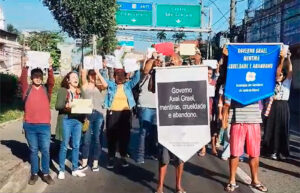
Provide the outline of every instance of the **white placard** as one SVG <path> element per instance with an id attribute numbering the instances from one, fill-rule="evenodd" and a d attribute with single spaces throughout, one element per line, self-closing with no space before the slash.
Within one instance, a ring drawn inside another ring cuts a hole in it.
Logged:
<path id="1" fill-rule="evenodd" d="M 213 86 L 209 84 L 208 85 L 208 90 L 207 88 L 208 92 L 208 96 L 210 97 L 214 97 L 215 95 L 215 86 Z"/>
<path id="2" fill-rule="evenodd" d="M 218 64 L 218 61 L 216 60 L 203 60 L 203 65 L 210 66 L 212 69 L 216 69 Z"/>
<path id="3" fill-rule="evenodd" d="M 103 56 L 85 56 L 84 59 L 83 63 L 84 69 L 101 69 L 103 68 L 102 57 Z"/>
<path id="4" fill-rule="evenodd" d="M 209 122 L 209 99 L 207 89 L 208 70 L 206 66 L 192 66 L 190 67 L 178 67 L 156 68 L 156 103 L 158 134 L 158 141 L 181 160 L 186 161 L 192 157 L 196 152 L 209 142 L 211 138 Z"/>
<path id="5" fill-rule="evenodd" d="M 152 58 L 152 54 L 157 51 L 156 50 L 155 48 L 148 48 L 147 51 L 147 59 L 148 59 Z"/>
<path id="6" fill-rule="evenodd" d="M 196 45 L 194 44 L 180 44 L 180 49 L 179 47 L 180 51 L 180 55 L 188 56 L 192 56 L 196 54 Z"/>
<path id="7" fill-rule="evenodd" d="M 114 68 L 114 67 L 116 63 L 116 57 L 111 55 L 105 55 L 106 65 L 107 67 Z"/>
<path id="8" fill-rule="evenodd" d="M 117 60 L 121 60 L 122 57 L 125 51 L 124 52 L 124 47 L 120 48 L 122 49 L 116 49 L 114 52 L 114 56 L 115 56 Z"/>
<path id="9" fill-rule="evenodd" d="M 28 51 L 27 54 L 28 61 L 26 62 L 27 66 L 33 68 L 31 69 L 38 68 L 42 68 L 40 69 L 49 68 L 49 64 L 50 54 L 49 52 L 31 51 Z"/>
<path id="10" fill-rule="evenodd" d="M 140 69 L 140 68 L 138 64 L 136 59 L 132 58 L 129 58 L 124 60 L 124 65 L 125 71 L 126 73 L 133 72 Z"/>
<path id="11" fill-rule="evenodd" d="M 93 109 L 93 107 L 92 100 L 90 99 L 73 99 L 72 103 L 71 104 L 71 113 L 74 114 L 91 114 Z"/>
<path id="12" fill-rule="evenodd" d="M 285 59 L 287 57 L 287 53 L 289 49 L 289 45 L 285 45 L 284 44 L 283 49 L 285 56 L 284 54 Z"/>

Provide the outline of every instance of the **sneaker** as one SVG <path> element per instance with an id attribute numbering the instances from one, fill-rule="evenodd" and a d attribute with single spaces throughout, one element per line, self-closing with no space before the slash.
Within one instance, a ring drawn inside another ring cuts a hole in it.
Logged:
<path id="1" fill-rule="evenodd" d="M 92 167 L 92 171 L 95 172 L 99 172 L 100 169 L 98 165 L 97 167 Z"/>
<path id="2" fill-rule="evenodd" d="M 65 173 L 61 171 L 60 171 L 58 175 L 58 179 L 63 180 L 65 179 Z"/>
<path id="3" fill-rule="evenodd" d="M 54 184 L 54 180 L 52 178 L 49 174 L 46 174 L 42 175 L 41 179 L 45 182 L 50 185 L 53 185 Z"/>
<path id="4" fill-rule="evenodd" d="M 228 159 L 228 157 L 221 157 L 222 160 L 227 161 Z"/>
<path id="5" fill-rule="evenodd" d="M 278 160 L 277 154 L 276 153 L 272 153 L 274 154 L 271 154 L 270 158 L 274 160 Z"/>
<path id="6" fill-rule="evenodd" d="M 129 165 L 126 159 L 127 158 L 121 158 L 121 166 L 124 167 L 128 167 Z"/>
<path id="7" fill-rule="evenodd" d="M 144 160 L 140 160 L 136 161 L 136 164 L 144 164 L 145 163 Z"/>
<path id="8" fill-rule="evenodd" d="M 87 170 L 88 169 L 88 165 L 84 166 L 80 165 L 82 166 L 79 166 L 78 170 L 82 172 Z"/>
<path id="9" fill-rule="evenodd" d="M 30 177 L 30 178 L 28 182 L 29 185 L 34 185 L 38 179 L 38 175 L 36 174 L 32 174 Z"/>
<path id="10" fill-rule="evenodd" d="M 77 171 L 72 171 L 72 176 L 79 177 L 85 177 L 86 175 L 86 174 L 79 170 L 75 170 Z"/>
<path id="11" fill-rule="evenodd" d="M 111 157 L 108 161 L 107 168 L 109 169 L 113 169 L 114 167 L 114 159 L 112 158 Z"/>

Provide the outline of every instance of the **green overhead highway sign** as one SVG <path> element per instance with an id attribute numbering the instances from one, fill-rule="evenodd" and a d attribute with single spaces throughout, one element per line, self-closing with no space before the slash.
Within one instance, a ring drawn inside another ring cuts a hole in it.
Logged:
<path id="1" fill-rule="evenodd" d="M 183 27 L 188 28 L 186 27 L 195 28 L 200 28 L 201 26 L 201 6 L 199 5 L 173 5 L 157 4 L 156 11 L 156 26 L 159 27 Z"/>

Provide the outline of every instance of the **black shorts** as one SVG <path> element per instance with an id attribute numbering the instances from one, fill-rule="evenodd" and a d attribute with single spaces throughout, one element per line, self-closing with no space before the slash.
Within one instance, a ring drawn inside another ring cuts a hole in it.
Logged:
<path id="1" fill-rule="evenodd" d="M 182 163 L 185 163 L 176 156 L 168 150 L 168 149 L 161 145 L 159 145 L 159 149 L 158 156 L 159 164 L 162 165 L 166 165 L 170 163 L 171 160 L 173 162 L 175 166 L 177 166 Z"/>

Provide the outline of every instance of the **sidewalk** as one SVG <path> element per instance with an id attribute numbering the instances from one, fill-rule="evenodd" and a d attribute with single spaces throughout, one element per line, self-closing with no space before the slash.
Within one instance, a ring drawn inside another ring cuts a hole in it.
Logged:
<path id="1" fill-rule="evenodd" d="M 25 137 L 22 133 L 22 120 L 17 120 L 19 121 L 14 121 L 9 123 L 0 125 L 0 153 L 1 151 L 0 158 L 0 192 L 10 193 L 15 192 L 19 192 L 26 187 L 29 178 L 30 172 L 29 155 L 29 151 Z M 56 112 L 52 111 L 52 133 L 54 133 L 56 124 L 56 116 L 57 118 Z"/>

